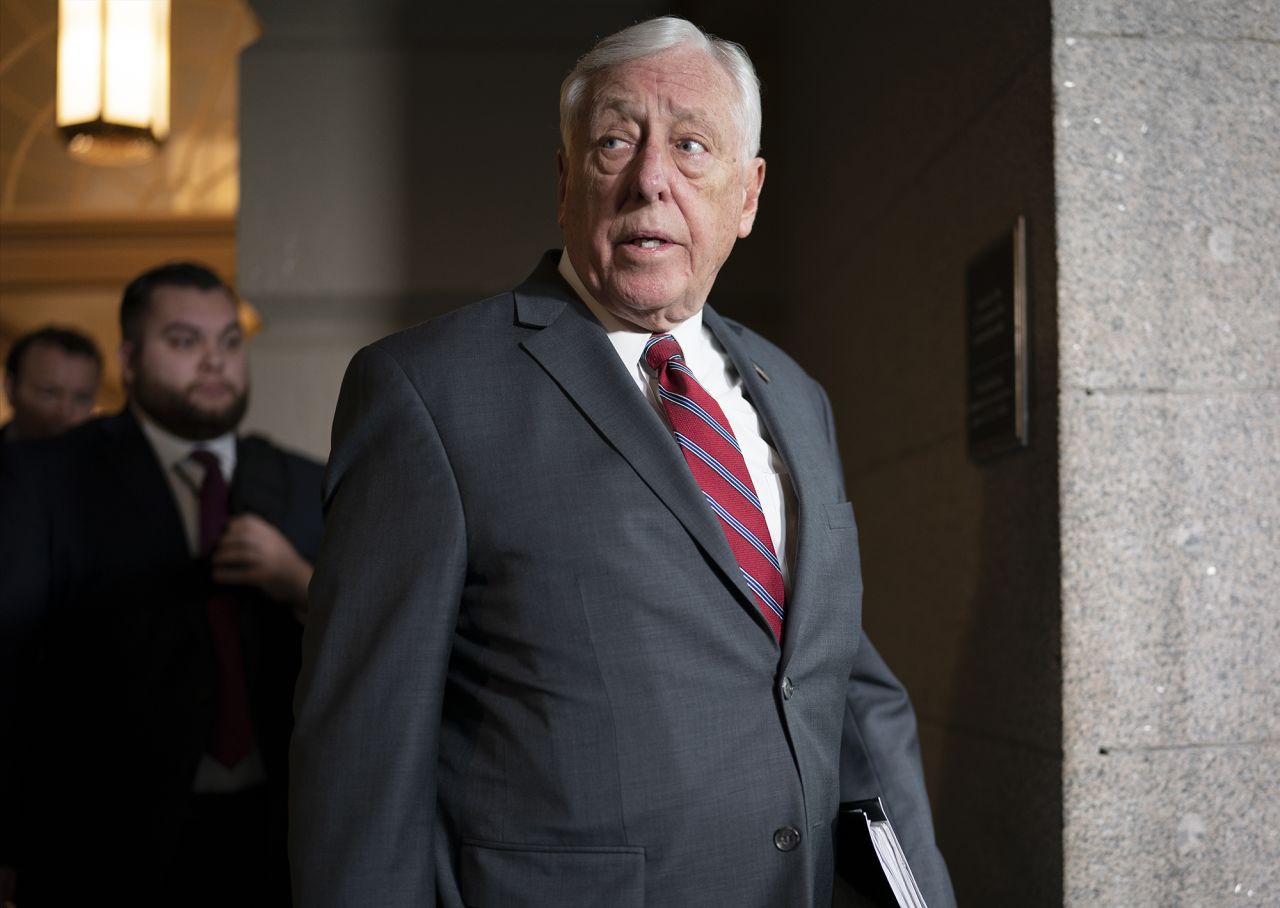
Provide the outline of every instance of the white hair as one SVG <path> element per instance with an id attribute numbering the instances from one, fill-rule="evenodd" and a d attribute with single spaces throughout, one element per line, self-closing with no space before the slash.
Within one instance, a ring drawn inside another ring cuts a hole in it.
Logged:
<path id="1" fill-rule="evenodd" d="M 580 123 L 592 78 L 604 70 L 680 47 L 694 47 L 703 51 L 722 67 L 734 85 L 737 97 L 735 105 L 745 162 L 759 153 L 762 117 L 759 80 L 748 55 L 740 45 L 708 34 L 686 19 L 664 16 L 635 24 L 601 40 L 579 60 L 562 84 L 560 95 L 560 129 L 563 148 L 569 151 L 574 127 Z"/>

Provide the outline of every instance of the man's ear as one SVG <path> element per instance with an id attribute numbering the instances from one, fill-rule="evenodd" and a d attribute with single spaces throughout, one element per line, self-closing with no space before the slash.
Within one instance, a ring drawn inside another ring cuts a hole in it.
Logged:
<path id="1" fill-rule="evenodd" d="M 6 371 L 4 378 L 4 390 L 6 398 L 12 407 L 15 397 L 14 392 L 15 386 L 14 377 Z"/>
<path id="2" fill-rule="evenodd" d="M 126 340 L 121 343 L 118 354 L 121 371 L 122 382 L 128 390 L 134 382 L 135 374 L 133 360 L 137 350 L 137 345 L 132 341 Z"/>
<path id="3" fill-rule="evenodd" d="M 558 187 L 558 224 L 563 228 L 564 223 L 565 207 L 567 192 L 567 165 L 564 149 L 557 149 L 556 160 Z"/>
<path id="4" fill-rule="evenodd" d="M 758 208 L 759 198 L 764 184 L 766 164 L 764 158 L 756 157 L 747 166 L 747 173 L 745 178 L 743 208 L 738 236 L 744 238 L 749 235 L 752 229 Z"/>

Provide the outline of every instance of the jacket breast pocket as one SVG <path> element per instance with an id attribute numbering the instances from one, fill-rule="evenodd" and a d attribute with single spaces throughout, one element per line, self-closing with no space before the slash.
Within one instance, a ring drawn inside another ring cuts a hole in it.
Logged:
<path id="1" fill-rule="evenodd" d="M 464 904 L 469 908 L 546 908 L 570 905 L 606 905 L 610 908 L 641 908 L 644 903 L 644 848 L 627 846 L 588 847 L 540 846 L 464 841 L 460 850 L 459 886 Z"/>

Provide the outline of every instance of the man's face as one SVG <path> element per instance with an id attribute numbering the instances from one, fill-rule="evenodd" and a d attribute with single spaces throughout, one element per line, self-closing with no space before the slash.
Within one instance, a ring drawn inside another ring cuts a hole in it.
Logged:
<path id="1" fill-rule="evenodd" d="M 175 435 L 193 441 L 212 439 L 237 427 L 247 407 L 247 364 L 244 337 L 235 302 L 223 291 L 161 285 L 153 290 L 138 345 L 126 342 L 122 348 L 123 377 L 131 398 L 151 419 Z"/>
<path id="2" fill-rule="evenodd" d="M 606 71 L 596 77 L 580 123 L 574 125 L 572 147 L 560 155 L 560 220 L 569 257 L 586 288 L 607 309 L 624 320 L 651 331 L 665 331 L 699 311 L 737 238 L 750 234 L 766 169 L 763 159 L 743 160 L 743 139 L 734 109 L 735 93 L 728 74 L 700 49 L 677 48 Z"/>
<path id="3" fill-rule="evenodd" d="M 41 438 L 58 435 L 82 422 L 91 415 L 96 399 L 101 370 L 93 358 L 67 352 L 57 345 L 38 341 L 32 344 L 23 356 L 16 376 L 5 375 L 5 391 L 14 411 L 13 422 L 10 429 L 15 439 Z"/>

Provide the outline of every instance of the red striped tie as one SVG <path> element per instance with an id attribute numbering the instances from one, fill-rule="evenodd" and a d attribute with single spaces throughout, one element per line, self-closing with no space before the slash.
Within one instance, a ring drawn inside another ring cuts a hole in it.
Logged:
<path id="1" fill-rule="evenodd" d="M 658 374 L 660 397 L 672 424 L 676 441 L 711 508 L 716 514 L 745 579 L 776 638 L 781 638 L 785 599 L 783 577 L 760 502 L 733 431 L 721 408 L 699 383 L 684 362 L 680 345 L 670 334 L 655 334 L 647 341 L 644 360 Z"/>

